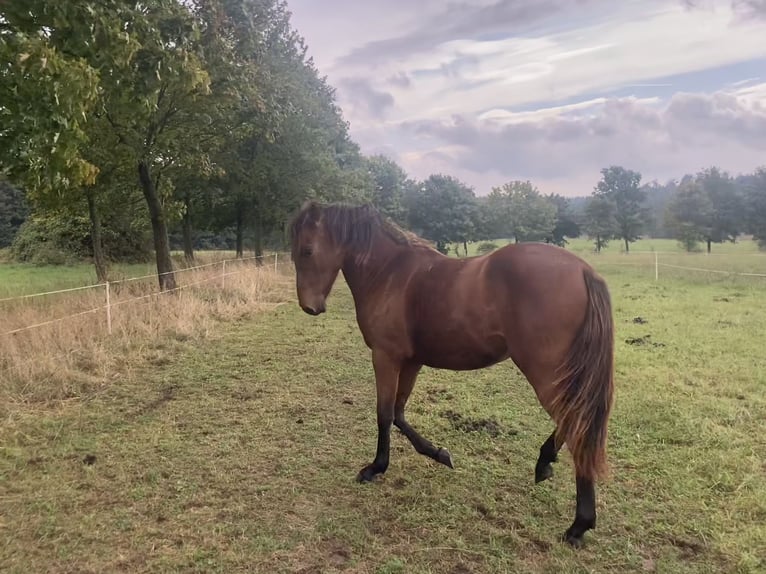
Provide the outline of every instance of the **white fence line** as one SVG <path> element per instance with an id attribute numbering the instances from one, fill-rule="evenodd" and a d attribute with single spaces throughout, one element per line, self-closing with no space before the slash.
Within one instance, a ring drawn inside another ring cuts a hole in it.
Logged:
<path id="1" fill-rule="evenodd" d="M 114 302 L 111 299 L 111 286 L 117 284 L 124 283 L 141 279 L 158 278 L 159 274 L 150 275 L 100 283 L 92 285 L 74 288 L 27 295 L 3 299 L 0 302 L 20 300 L 34 297 L 79 291 L 101 287 L 105 288 L 105 305 L 100 306 L 54 319 L 18 328 L 0 333 L 0 337 L 8 336 L 61 322 L 81 316 L 106 310 L 107 331 L 112 335 L 112 308 L 123 305 L 135 303 L 139 301 L 165 295 L 215 280 L 222 280 L 222 289 L 225 284 L 225 277 L 240 274 L 251 269 L 242 269 L 231 272 L 226 272 L 226 262 L 238 262 L 249 261 L 266 258 L 266 256 L 255 256 L 246 258 L 223 260 L 212 263 L 184 269 L 177 271 L 189 271 L 205 269 L 218 265 L 222 265 L 222 273 L 204 279 L 178 286 L 174 288 L 154 292 L 144 295 Z M 289 263 L 289 260 L 279 261 L 279 251 L 273 254 L 274 260 L 274 271 L 277 272 L 279 265 Z"/>
<path id="2" fill-rule="evenodd" d="M 229 259 L 225 259 L 198 266 L 174 269 L 173 271 L 145 275 L 141 276 L 118 279 L 107 281 L 112 285 L 127 283 L 142 280 L 153 279 L 157 279 L 161 276 L 167 275 L 172 273 L 176 274 L 203 269 L 219 265 L 224 264 L 224 269 L 227 261 L 232 262 L 251 261 L 253 260 L 264 259 L 271 256 L 260 255 L 240 258 Z M 92 289 L 100 288 L 105 286 L 106 282 L 87 285 L 70 288 L 9 297 L 4 298 L 0 298 L 0 303 L 2 303 L 33 298 Z M 278 251 L 273 254 L 275 261 L 275 271 L 279 253 Z"/>
<path id="3" fill-rule="evenodd" d="M 50 295 L 65 293 L 69 293 L 79 291 L 91 289 L 103 286 L 103 283 L 77 287 L 52 291 L 9 297 L 0 299 L 0 303 L 35 298 Z"/>
<path id="4" fill-rule="evenodd" d="M 731 253 L 716 251 L 710 253 L 704 252 L 686 252 L 676 251 L 654 250 L 631 250 L 628 252 L 620 251 L 618 255 L 629 256 L 632 254 L 661 254 L 681 256 L 696 257 L 721 256 L 730 256 L 734 255 L 739 256 L 766 257 L 766 253 Z M 610 254 L 614 254 L 612 251 Z"/>
<path id="5" fill-rule="evenodd" d="M 655 281 L 659 280 L 659 268 L 663 267 L 675 269 L 709 273 L 723 275 L 729 275 L 747 277 L 757 277 L 766 278 L 766 273 L 742 272 L 680 265 L 660 262 L 659 257 L 659 253 L 664 253 L 679 256 L 687 256 L 676 252 L 644 251 L 636 251 L 630 253 L 649 254 L 654 254 L 654 259 Z M 603 261 L 604 265 L 646 265 L 647 261 Z M 760 255 L 758 254 L 748 254 L 751 255 Z"/>
<path id="6" fill-rule="evenodd" d="M 0 303 L 37 298 L 44 296 L 81 291 L 98 288 L 105 288 L 105 305 L 100 306 L 66 316 L 0 333 L 0 337 L 11 335 L 64 321 L 81 316 L 106 310 L 107 333 L 112 334 L 112 308 L 175 292 L 215 280 L 221 280 L 221 288 L 225 289 L 226 277 L 241 273 L 246 270 L 227 272 L 226 263 L 251 261 L 271 257 L 262 255 L 243 258 L 225 259 L 202 265 L 175 270 L 167 273 L 180 273 L 211 268 L 220 265 L 221 273 L 195 282 L 119 301 L 112 301 L 112 286 L 141 280 L 158 278 L 161 274 L 156 274 L 127 278 L 90 285 L 11 297 L 0 299 Z M 659 253 L 684 255 L 677 252 L 643 251 L 632 251 L 636 254 L 654 254 L 655 282 L 660 280 L 659 267 L 723 275 L 762 278 L 766 278 L 766 273 L 740 272 L 680 265 L 660 262 Z M 602 261 L 606 265 L 646 265 L 647 261 L 626 261 Z M 274 252 L 274 271 L 277 272 L 280 262 L 279 258 L 280 252 Z M 283 264 L 289 262 L 282 260 Z"/>

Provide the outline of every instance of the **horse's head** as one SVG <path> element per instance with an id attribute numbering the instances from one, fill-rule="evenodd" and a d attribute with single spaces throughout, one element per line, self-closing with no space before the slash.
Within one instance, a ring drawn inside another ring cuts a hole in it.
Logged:
<path id="1" fill-rule="evenodd" d="M 310 315 L 319 315 L 325 311 L 325 303 L 343 263 L 343 249 L 334 242 L 331 234 L 323 220 L 323 208 L 313 202 L 306 202 L 291 224 L 292 257 L 296 270 L 296 285 L 300 308 Z"/>

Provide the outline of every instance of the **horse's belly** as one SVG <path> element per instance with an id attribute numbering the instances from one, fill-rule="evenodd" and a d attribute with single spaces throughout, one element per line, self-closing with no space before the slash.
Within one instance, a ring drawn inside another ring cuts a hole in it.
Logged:
<path id="1" fill-rule="evenodd" d="M 433 333 L 416 337 L 413 348 L 416 361 L 428 367 L 453 370 L 473 370 L 488 367 L 507 358 L 508 349 L 505 337 L 499 334 L 480 339 L 475 338 L 465 332 L 461 335 L 441 333 Z"/>

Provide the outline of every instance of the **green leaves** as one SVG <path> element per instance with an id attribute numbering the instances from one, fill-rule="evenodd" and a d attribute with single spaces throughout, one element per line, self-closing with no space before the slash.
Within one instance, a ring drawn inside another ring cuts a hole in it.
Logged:
<path id="1" fill-rule="evenodd" d="M 747 211 L 748 215 L 745 220 L 748 229 L 758 241 L 761 248 L 766 250 L 766 167 L 760 167 L 753 175 L 748 178 L 744 184 Z"/>
<path id="2" fill-rule="evenodd" d="M 646 193 L 640 186 L 641 174 L 635 171 L 629 170 L 619 166 L 611 166 L 601 170 L 602 178 L 597 184 L 594 195 L 612 203 L 614 207 L 613 213 L 616 226 L 615 235 L 624 241 L 626 250 L 629 251 L 629 244 L 639 238 L 648 218 L 648 213 L 644 206 L 646 199 Z M 599 206 L 599 209 L 606 210 L 604 206 Z"/>
<path id="3" fill-rule="evenodd" d="M 558 209 L 553 203 L 539 193 L 537 188 L 528 181 L 517 181 L 505 183 L 502 187 L 493 189 L 488 198 L 490 209 L 490 224 L 492 228 L 499 236 L 512 237 L 518 242 L 523 241 L 539 241 L 551 237 L 556 226 Z"/>
<path id="4" fill-rule="evenodd" d="M 705 241 L 710 252 L 712 243 L 720 243 L 724 241 L 733 241 L 746 227 L 745 204 L 741 192 L 735 181 L 727 174 L 721 172 L 718 168 L 712 167 L 699 173 L 693 178 L 687 178 L 680 186 L 667 208 L 667 218 L 676 238 L 683 243 L 687 250 L 692 250 L 698 241 Z"/>
<path id="5" fill-rule="evenodd" d="M 44 36 L 17 31 L 0 34 L 0 116 L 3 127 L 0 131 L 0 156 L 2 160 L 2 174 L 29 190 L 32 196 L 48 193 L 61 193 L 70 186 L 92 184 L 99 169 L 83 157 L 82 148 L 87 141 L 87 126 L 88 116 L 97 101 L 98 76 L 85 61 L 64 54 L 49 42 Z"/>
<path id="6" fill-rule="evenodd" d="M 422 236 L 435 242 L 439 251 L 446 252 L 446 243 L 461 243 L 473 239 L 476 232 L 478 216 L 478 208 L 473 190 L 463 183 L 453 177 L 439 174 L 429 176 L 424 182 L 412 186 L 407 198 L 410 225 Z"/>

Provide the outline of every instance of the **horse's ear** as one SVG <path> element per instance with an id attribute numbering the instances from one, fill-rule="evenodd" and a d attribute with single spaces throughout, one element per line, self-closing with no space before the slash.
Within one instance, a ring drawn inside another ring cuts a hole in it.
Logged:
<path id="1" fill-rule="evenodd" d="M 321 206 L 314 200 L 306 200 L 301 209 L 307 216 L 307 221 L 314 223 L 318 222 L 321 215 Z"/>

